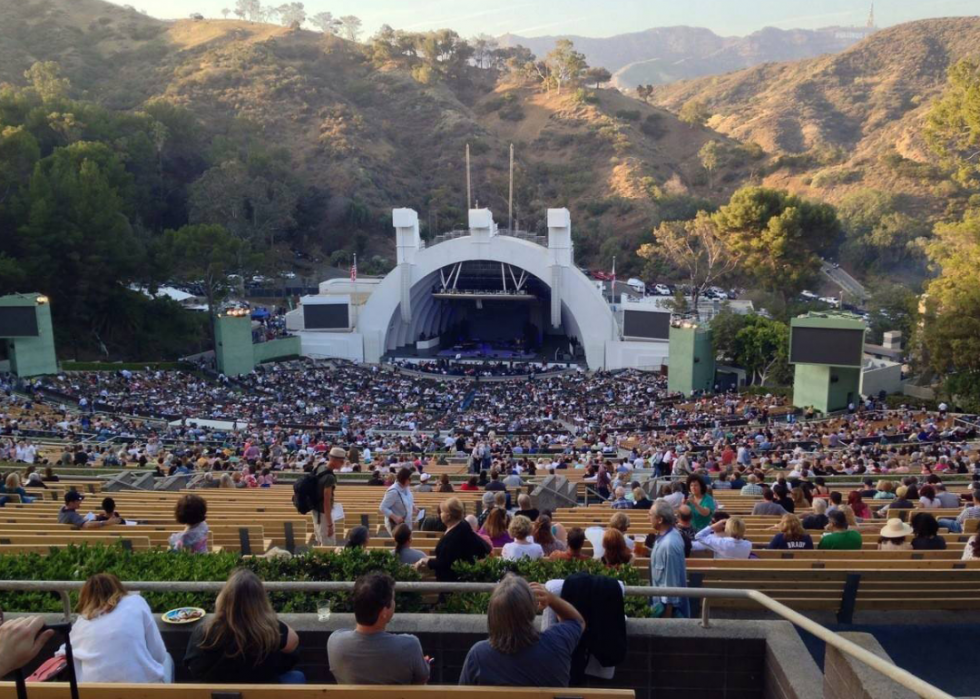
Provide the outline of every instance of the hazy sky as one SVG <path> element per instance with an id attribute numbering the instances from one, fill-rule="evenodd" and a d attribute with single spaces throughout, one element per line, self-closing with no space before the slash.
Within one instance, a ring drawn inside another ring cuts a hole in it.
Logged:
<path id="1" fill-rule="evenodd" d="M 467 37 L 481 32 L 498 35 L 508 32 L 530 36 L 560 34 L 607 36 L 661 26 L 685 25 L 706 27 L 722 35 L 744 35 L 766 26 L 785 28 L 814 28 L 832 25 L 864 25 L 871 3 L 866 0 L 669 0 L 305 0 L 307 12 L 331 11 L 335 16 L 354 14 L 362 19 L 367 33 L 373 33 L 383 22 L 401 29 L 420 31 L 448 26 Z M 879 0 L 875 4 L 877 24 L 882 27 L 917 19 L 958 15 L 977 15 L 980 4 L 977 0 Z M 235 0 L 129 0 L 129 4 L 160 18 L 183 18 L 195 12 L 218 18 L 223 7 L 233 8 Z M 266 4 L 281 4 L 281 0 L 269 0 Z"/>

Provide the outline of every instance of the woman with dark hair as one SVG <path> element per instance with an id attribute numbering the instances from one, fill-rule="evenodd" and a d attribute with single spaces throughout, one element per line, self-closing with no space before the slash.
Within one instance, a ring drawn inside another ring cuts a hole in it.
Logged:
<path id="1" fill-rule="evenodd" d="M 911 543 L 914 550 L 944 550 L 947 548 L 945 539 L 939 535 L 939 524 L 936 518 L 931 514 L 927 512 L 919 512 L 912 517 L 911 521 L 914 537 Z"/>
<path id="2" fill-rule="evenodd" d="M 440 478 L 440 484 L 436 492 L 445 493 L 450 493 L 454 492 L 454 488 L 450 482 L 449 474 L 443 473 Z"/>
<path id="3" fill-rule="evenodd" d="M 855 517 L 862 519 L 870 519 L 872 515 L 866 503 L 864 503 L 860 491 L 854 490 L 849 492 L 847 500 L 847 504 L 850 506 L 854 513 Z"/>
<path id="4" fill-rule="evenodd" d="M 716 503 L 712 496 L 708 494 L 703 479 L 698 475 L 693 474 L 687 477 L 688 496 L 686 502 L 692 509 L 692 526 L 696 532 L 711 524 L 711 518 L 716 509 Z"/>
<path id="5" fill-rule="evenodd" d="M 568 531 L 567 538 L 567 549 L 563 551 L 555 551 L 549 556 L 550 560 L 591 560 L 591 556 L 582 553 L 582 550 L 587 540 L 584 529 L 580 527 L 574 527 Z"/>
<path id="6" fill-rule="evenodd" d="M 937 509 L 943 505 L 936 495 L 936 489 L 931 485 L 924 485 L 919 491 L 918 508 L 923 509 Z"/>
<path id="7" fill-rule="evenodd" d="M 495 548 L 500 548 L 514 540 L 508 532 L 510 522 L 505 509 L 494 506 L 483 525 L 478 532 L 481 536 L 488 536 Z"/>
<path id="8" fill-rule="evenodd" d="M 299 637 L 293 630 L 277 618 L 261 580 L 251 571 L 240 567 L 232 573 L 216 600 L 215 613 L 196 628 L 190 638 L 184 659 L 185 664 L 192 678 L 201 683 L 270 684 L 305 684 L 305 678 L 301 672 L 293 670 L 298 658 Z"/>
<path id="9" fill-rule="evenodd" d="M 546 557 L 551 556 L 554 552 L 558 552 L 566 550 L 566 544 L 556 539 L 552 532 L 552 521 L 550 516 L 542 514 L 532 523 L 532 534 L 534 542 L 541 546 Z"/>
<path id="10" fill-rule="evenodd" d="M 980 534 L 974 534 L 968 541 L 964 549 L 961 560 L 980 560 Z"/>
<path id="11" fill-rule="evenodd" d="M 392 534 L 396 545 L 394 551 L 394 555 L 402 564 L 413 565 L 427 556 L 424 552 L 411 548 L 412 538 L 412 529 L 403 523 L 397 526 Z"/>
<path id="12" fill-rule="evenodd" d="M 77 609 L 78 615 L 70 633 L 76 675 L 79 682 L 96 683 L 155 683 L 172 682 L 173 662 L 166 650 L 154 616 L 142 596 L 129 594 L 114 574 L 95 574 L 87 580 L 80 593 Z"/>
<path id="13" fill-rule="evenodd" d="M 480 489 L 478 484 L 478 480 L 476 476 L 472 476 L 468 479 L 467 483 L 463 484 L 460 488 L 461 491 L 477 491 Z"/>
<path id="14" fill-rule="evenodd" d="M 368 528 L 364 526 L 357 526 L 350 530 L 347 543 L 345 545 L 344 549 L 354 549 L 358 548 L 362 549 L 366 548 L 370 540 L 370 536 Z"/>
<path id="15" fill-rule="evenodd" d="M 622 565 L 628 565 L 632 559 L 632 553 L 626 543 L 625 537 L 619 530 L 610 528 L 606 530 L 603 536 L 602 543 L 604 551 L 601 559 L 603 564 L 609 567 L 618 567 Z"/>
<path id="16" fill-rule="evenodd" d="M 185 530 L 170 536 L 169 541 L 171 550 L 178 551 L 189 551 L 193 553 L 207 553 L 209 528 L 206 522 L 207 510 L 207 501 L 197 495 L 189 494 L 181 497 L 175 507 L 175 518 L 178 523 L 185 525 Z"/>
<path id="17" fill-rule="evenodd" d="M 474 645 L 467 654 L 459 681 L 460 685 L 545 687 L 567 687 L 570 679 L 572 655 L 580 640 L 586 624 L 582 616 L 572 605 L 546 590 L 544 586 L 536 583 L 529 584 L 522 578 L 508 574 L 495 588 L 489 604 L 488 615 L 489 638 Z M 537 612 L 550 607 L 560 622 L 541 633 L 534 624 Z"/>

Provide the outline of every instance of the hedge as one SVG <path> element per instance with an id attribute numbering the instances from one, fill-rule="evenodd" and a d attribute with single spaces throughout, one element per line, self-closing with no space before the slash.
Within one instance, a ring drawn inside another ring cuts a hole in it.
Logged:
<path id="1" fill-rule="evenodd" d="M 201 555 L 163 551 L 127 551 L 120 544 L 55 548 L 47 555 L 35 554 L 0 555 L 0 580 L 81 581 L 96 573 L 113 573 L 124 581 L 224 581 L 237 566 L 248 567 L 266 582 L 351 581 L 368 572 L 383 571 L 400 581 L 416 581 L 422 579 L 413 568 L 400 564 L 389 552 L 381 551 L 347 550 L 337 553 L 310 553 L 290 558 L 243 558 L 232 552 Z M 535 583 L 564 577 L 581 570 L 612 576 L 630 585 L 640 584 L 640 570 L 630 566 L 610 570 L 597 561 L 571 562 L 529 561 L 512 562 L 494 557 L 471 565 L 456 564 L 463 582 L 497 582 L 508 572 L 514 572 Z M 398 593 L 398 610 L 406 612 L 486 613 L 489 595 L 469 594 L 422 595 L 415 593 Z M 288 593 L 270 594 L 275 609 L 282 613 L 316 613 L 323 603 L 329 602 L 333 612 L 351 612 L 348 593 Z M 62 605 L 58 594 L 45 592 L 0 592 L 0 609 L 19 612 L 61 612 Z M 214 607 L 216 593 L 144 592 L 143 596 L 156 613 L 182 606 L 195 606 L 210 610 Z M 626 598 L 629 616 L 648 616 L 647 601 L 637 598 Z"/>

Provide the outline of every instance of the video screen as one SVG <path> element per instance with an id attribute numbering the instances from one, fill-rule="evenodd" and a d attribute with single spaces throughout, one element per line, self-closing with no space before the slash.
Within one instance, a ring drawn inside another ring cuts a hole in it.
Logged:
<path id="1" fill-rule="evenodd" d="M 839 366 L 861 366 L 863 362 L 864 344 L 864 330 L 858 330 L 796 327 L 792 329 L 792 336 L 790 352 L 790 363 L 820 364 Z"/>
<path id="2" fill-rule="evenodd" d="M 39 336 L 35 306 L 24 306 L 22 307 L 0 307 L 0 338 L 31 337 Z"/>
<path id="3" fill-rule="evenodd" d="M 657 312 L 624 310 L 624 337 L 667 340 L 669 336 L 671 314 L 667 312 Z"/>
<path id="4" fill-rule="evenodd" d="M 349 329 L 349 311 L 347 303 L 341 304 L 318 304 L 304 305 L 304 325 L 306 330 L 329 329 Z"/>

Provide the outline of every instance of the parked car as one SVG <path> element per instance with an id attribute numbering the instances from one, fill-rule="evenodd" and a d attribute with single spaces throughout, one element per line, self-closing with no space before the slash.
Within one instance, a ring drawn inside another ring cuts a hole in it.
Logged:
<path id="1" fill-rule="evenodd" d="M 673 293 L 670 287 L 664 284 L 658 283 L 653 286 L 653 291 L 655 295 L 662 296 L 671 296 Z"/>
<path id="2" fill-rule="evenodd" d="M 839 305 L 840 301 L 837 297 L 820 297 L 819 300 L 834 307 L 836 307 Z"/>
<path id="3" fill-rule="evenodd" d="M 800 295 L 804 298 L 810 300 L 819 299 L 818 295 L 808 290 L 803 290 Z"/>

